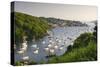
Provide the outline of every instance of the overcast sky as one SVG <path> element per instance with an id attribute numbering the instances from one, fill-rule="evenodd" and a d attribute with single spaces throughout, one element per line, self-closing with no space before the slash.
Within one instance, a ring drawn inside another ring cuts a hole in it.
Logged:
<path id="1" fill-rule="evenodd" d="M 16 12 L 20 12 L 28 14 L 35 16 L 41 17 L 39 16 L 48 17 L 52 17 L 64 19 L 69 20 L 73 20 L 84 21 L 88 21 L 97 20 L 97 7 L 95 6 L 90 6 L 76 5 L 61 4 L 55 4 L 41 3 L 27 2 L 17 2 L 19 1 L 15 2 L 15 10 Z"/>

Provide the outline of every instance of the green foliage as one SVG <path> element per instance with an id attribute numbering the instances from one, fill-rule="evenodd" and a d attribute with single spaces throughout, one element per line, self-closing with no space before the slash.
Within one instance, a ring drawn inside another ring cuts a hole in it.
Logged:
<path id="1" fill-rule="evenodd" d="M 16 63 L 15 61 L 15 66 L 19 66 L 30 65 L 37 64 L 37 63 L 33 61 L 29 62 L 29 60 L 27 64 L 25 64 L 25 61 L 17 61 Z"/>
<path id="2" fill-rule="evenodd" d="M 32 65 L 35 64 L 33 65 L 38 64 L 36 62 L 32 61 L 28 63 L 28 65 Z"/>
<path id="3" fill-rule="evenodd" d="M 76 46 L 76 48 L 80 47 L 84 47 L 87 46 L 91 39 L 92 41 L 93 37 L 92 33 L 83 33 L 85 34 L 81 34 L 74 42 L 74 47 L 73 45 L 74 49 Z"/>
<path id="4" fill-rule="evenodd" d="M 15 64 L 15 66 L 23 66 L 24 65 L 23 62 L 19 61 L 18 60 Z"/>
<path id="5" fill-rule="evenodd" d="M 46 36 L 46 32 L 49 28 L 49 24 L 48 26 L 47 20 L 46 22 L 45 20 L 38 17 L 36 17 L 22 13 L 16 12 L 14 14 L 14 18 L 15 24 L 14 22 L 15 26 L 14 24 L 15 28 L 15 40 L 18 42 L 22 41 L 23 36 L 28 36 L 29 41 L 30 40 L 34 37 L 33 36 L 37 39 L 38 39 L 44 36 L 45 34 Z"/>
<path id="6" fill-rule="evenodd" d="M 97 49 L 96 40 L 94 38 L 93 34 L 90 33 L 86 33 L 81 35 L 75 40 L 74 46 L 69 46 L 68 49 L 69 49 L 64 55 L 60 56 L 56 57 L 58 56 L 52 57 L 54 58 L 49 59 L 48 63 L 58 63 L 71 62 L 85 61 L 93 61 L 97 60 Z"/>

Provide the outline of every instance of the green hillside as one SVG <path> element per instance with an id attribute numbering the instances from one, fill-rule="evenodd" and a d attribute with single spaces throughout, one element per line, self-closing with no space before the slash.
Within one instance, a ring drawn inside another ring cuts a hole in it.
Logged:
<path id="1" fill-rule="evenodd" d="M 29 40 L 30 38 L 30 40 L 34 37 L 36 39 L 38 39 L 44 36 L 45 34 L 46 36 L 46 32 L 49 28 L 49 26 L 47 22 L 47 21 L 44 20 L 40 18 L 29 15 L 23 13 L 15 12 L 14 15 L 14 21 L 15 25 L 14 23 L 15 27 L 14 25 L 15 29 L 15 42 L 21 42 L 23 38 L 23 36 L 27 36 Z"/>

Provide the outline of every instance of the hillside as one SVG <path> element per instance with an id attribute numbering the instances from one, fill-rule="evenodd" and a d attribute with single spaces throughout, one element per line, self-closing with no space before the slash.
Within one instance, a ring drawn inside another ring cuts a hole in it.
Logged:
<path id="1" fill-rule="evenodd" d="M 16 12 L 15 11 L 14 16 L 15 20 L 14 18 L 15 24 L 15 38 L 16 42 L 22 42 L 24 36 L 27 36 L 28 39 L 32 40 L 32 38 L 38 39 L 39 38 L 44 37 L 42 36 L 46 35 L 47 30 L 50 28 L 47 22 L 47 21 L 44 20 L 40 18 L 33 16 L 22 13 Z"/>

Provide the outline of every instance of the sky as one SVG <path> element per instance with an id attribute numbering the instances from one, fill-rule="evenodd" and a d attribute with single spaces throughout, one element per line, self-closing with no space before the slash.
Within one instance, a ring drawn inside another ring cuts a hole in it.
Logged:
<path id="1" fill-rule="evenodd" d="M 29 2 L 16 1 L 15 4 L 15 8 L 14 9 L 16 12 L 20 12 L 28 14 L 33 16 L 42 17 L 52 17 L 62 19 L 69 20 L 84 21 L 90 21 L 97 20 L 97 7 L 95 6 L 79 5 L 75 5 L 67 4 L 57 4 L 43 3 Z"/>

